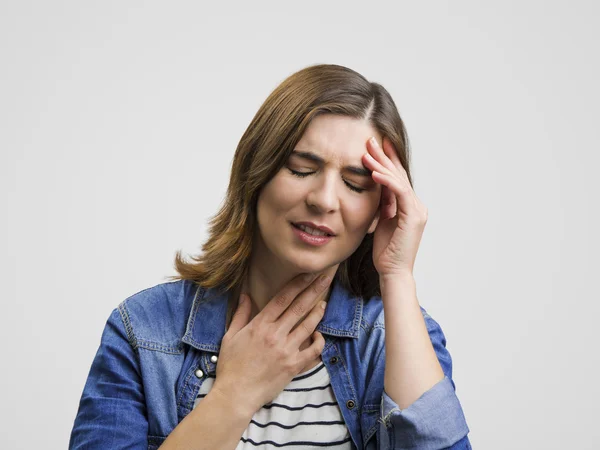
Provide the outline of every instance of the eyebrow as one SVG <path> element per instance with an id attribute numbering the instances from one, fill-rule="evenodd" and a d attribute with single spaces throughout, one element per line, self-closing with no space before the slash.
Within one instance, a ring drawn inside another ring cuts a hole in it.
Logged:
<path id="1" fill-rule="evenodd" d="M 291 155 L 295 155 L 301 158 L 316 162 L 321 165 L 325 162 L 322 158 L 311 152 L 303 151 L 293 150 Z M 354 166 L 345 166 L 342 170 L 353 173 L 357 175 L 371 178 L 371 171 L 364 167 Z"/>

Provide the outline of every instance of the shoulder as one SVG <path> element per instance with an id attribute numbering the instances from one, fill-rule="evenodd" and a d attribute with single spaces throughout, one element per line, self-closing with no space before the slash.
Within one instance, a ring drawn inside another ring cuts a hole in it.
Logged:
<path id="1" fill-rule="evenodd" d="M 142 347 L 155 350 L 172 351 L 179 352 L 181 348 L 180 339 L 184 335 L 188 317 L 195 297 L 201 288 L 197 285 L 187 280 L 177 280 L 179 281 L 161 283 L 142 290 L 126 298 L 116 308 L 125 327 L 130 340 L 134 347 Z"/>

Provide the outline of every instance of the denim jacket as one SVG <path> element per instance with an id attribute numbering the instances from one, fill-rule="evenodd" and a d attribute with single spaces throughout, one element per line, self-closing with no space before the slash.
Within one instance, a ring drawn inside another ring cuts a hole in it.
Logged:
<path id="1" fill-rule="evenodd" d="M 215 375 L 221 340 L 225 332 L 228 294 L 214 289 L 206 289 L 186 280 L 159 284 L 141 291 L 127 298 L 115 308 L 107 321 L 81 397 L 69 443 L 69 449 L 157 449 L 177 425 L 192 411 L 194 401 L 201 385 L 209 375 Z M 383 305 L 380 297 L 373 297 L 367 300 L 351 295 L 334 276 L 330 298 L 324 316 L 316 329 L 322 333 L 326 342 L 322 354 L 322 359 L 331 379 L 331 385 L 355 448 L 370 450 L 412 449 L 433 450 L 446 449 L 455 450 L 472 449 L 467 435 L 469 431 L 452 379 L 452 363 L 440 325 L 421 307 L 428 332 L 445 377 L 403 411 L 384 391 L 385 339 Z"/>

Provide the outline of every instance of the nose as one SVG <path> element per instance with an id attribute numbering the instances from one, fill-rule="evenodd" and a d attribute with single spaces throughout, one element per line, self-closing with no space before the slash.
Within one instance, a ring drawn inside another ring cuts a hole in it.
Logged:
<path id="1" fill-rule="evenodd" d="M 332 176 L 328 176 L 324 175 L 320 177 L 315 178 L 315 182 L 312 186 L 307 196 L 306 200 L 308 205 L 322 213 L 334 211 L 339 208 L 339 200 L 337 190 L 337 181 L 332 173 Z"/>

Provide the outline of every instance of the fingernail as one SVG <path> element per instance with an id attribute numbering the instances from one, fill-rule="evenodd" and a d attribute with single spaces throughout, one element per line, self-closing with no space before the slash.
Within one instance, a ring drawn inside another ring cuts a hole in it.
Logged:
<path id="1" fill-rule="evenodd" d="M 376 146 L 378 145 L 377 141 L 375 137 L 371 137 L 370 140 L 373 145 Z"/>
<path id="2" fill-rule="evenodd" d="M 327 276 L 321 276 L 319 283 L 322 285 L 320 286 L 326 287 L 328 284 L 331 278 Z"/>
<path id="3" fill-rule="evenodd" d="M 322 301 L 320 303 L 321 308 L 324 310 L 326 307 L 326 302 Z"/>

